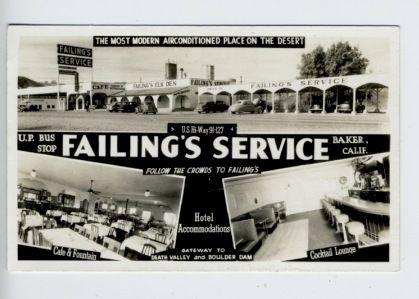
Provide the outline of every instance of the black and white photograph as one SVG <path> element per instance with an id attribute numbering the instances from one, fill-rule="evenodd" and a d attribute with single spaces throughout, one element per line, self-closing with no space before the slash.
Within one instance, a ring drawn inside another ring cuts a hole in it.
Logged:
<path id="1" fill-rule="evenodd" d="M 146 46 L 154 41 L 152 37 L 144 37 L 136 39 L 136 46 L 129 47 L 119 46 L 111 47 L 98 45 L 94 36 L 22 36 L 19 43 L 18 56 L 17 92 L 18 128 L 22 130 L 70 130 L 139 131 L 148 132 L 165 131 L 167 123 L 185 122 L 196 123 L 237 123 L 240 132 L 298 132 L 345 133 L 355 131 L 365 133 L 386 133 L 390 131 L 389 112 L 397 103 L 393 77 L 393 68 L 391 56 L 394 50 L 394 41 L 384 34 L 387 29 L 376 29 L 381 34 L 347 34 L 341 36 L 331 33 L 314 36 L 295 37 L 292 41 L 293 49 L 257 48 L 211 47 L 182 47 L 182 37 L 178 39 L 179 47 Z"/>
<path id="2" fill-rule="evenodd" d="M 419 70 L 418 1 L 327 1 L 258 1 L 102 1 L 0 0 L 2 29 L 0 89 L 2 93 L 3 135 L 1 178 L 3 183 L 0 259 L 4 263 L 0 276 L 0 298 L 120 299 L 127 298 L 277 298 L 417 298 L 419 203 L 416 196 L 419 137 L 417 82 Z"/>
<path id="3" fill-rule="evenodd" d="M 389 153 L 316 164 L 308 166 L 287 168 L 268 172 L 258 175 L 231 178 L 223 180 L 230 216 L 235 247 L 239 251 L 254 254 L 254 260 L 265 261 L 273 260 L 282 261 L 289 261 L 301 259 L 319 260 L 339 254 L 333 247 L 341 245 L 355 245 L 351 251 L 351 246 L 345 254 L 351 254 L 372 246 L 382 247 L 385 254 L 381 257 L 370 256 L 371 260 L 375 258 L 381 258 L 388 261 L 390 234 L 390 176 Z"/>
<path id="4" fill-rule="evenodd" d="M 375 271 L 396 271 L 399 263 L 398 132 L 399 117 L 398 28 L 393 26 L 323 27 L 249 26 L 43 26 L 15 26 L 9 27 L 8 94 L 9 153 L 9 268 L 17 270 L 58 270 L 63 264 L 66 270 L 169 271 L 243 271 L 268 271 L 341 270 L 368 271 L 373 262 Z M 138 261 L 142 263 L 109 263 L 105 261 Z M 81 261 L 104 261 L 100 263 L 85 263 Z"/>
<path id="5" fill-rule="evenodd" d="M 166 176 L 145 176 L 141 171 L 81 161 L 74 161 L 57 157 L 19 152 L 17 196 L 18 259 L 27 260 L 47 259 L 56 260 L 113 260 L 117 261 L 132 260 L 150 260 L 152 255 L 174 248 L 176 239 L 176 230 L 183 187 L 183 178 Z"/>

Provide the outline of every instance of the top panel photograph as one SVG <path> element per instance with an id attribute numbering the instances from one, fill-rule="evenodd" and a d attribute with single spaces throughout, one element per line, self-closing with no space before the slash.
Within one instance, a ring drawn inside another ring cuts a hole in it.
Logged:
<path id="1" fill-rule="evenodd" d="M 16 25 L 9 33 L 9 56 L 14 57 L 9 64 L 9 101 L 16 101 L 18 130 L 73 131 L 113 131 L 166 132 L 168 123 L 188 123 L 237 124 L 238 133 L 346 133 L 387 134 L 391 132 L 393 118 L 398 112 L 398 29 L 394 27 L 342 27 L 337 30 L 331 27 L 225 27 L 219 26 L 155 27 L 98 27 L 44 26 L 32 31 Z"/>

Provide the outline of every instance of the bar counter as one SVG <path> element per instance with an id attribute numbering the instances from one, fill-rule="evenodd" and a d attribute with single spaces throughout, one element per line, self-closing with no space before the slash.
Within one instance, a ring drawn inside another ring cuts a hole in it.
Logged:
<path id="1" fill-rule="evenodd" d="M 339 205 L 344 205 L 359 211 L 360 212 L 377 215 L 386 216 L 390 216 L 390 204 L 388 203 L 374 202 L 353 197 L 348 196 L 344 196 L 333 194 L 327 194 L 326 197 L 330 200 L 334 201 Z"/>

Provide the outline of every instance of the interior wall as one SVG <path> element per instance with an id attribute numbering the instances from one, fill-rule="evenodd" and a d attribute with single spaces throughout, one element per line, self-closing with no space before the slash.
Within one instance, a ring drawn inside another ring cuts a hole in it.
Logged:
<path id="1" fill-rule="evenodd" d="M 344 163 L 330 164 L 326 166 L 320 164 L 307 166 L 303 168 L 299 167 L 295 169 L 288 169 L 275 174 L 265 174 L 243 179 L 226 182 L 225 189 L 230 216 L 230 218 L 233 218 L 265 205 L 281 201 L 285 201 L 287 210 L 287 214 L 295 214 L 315 210 L 321 208 L 320 200 L 326 193 L 338 193 L 343 195 L 347 195 L 347 189 L 353 185 L 353 170 L 349 160 Z M 346 176 L 348 181 L 345 185 L 339 184 L 339 177 Z"/>
<path id="2" fill-rule="evenodd" d="M 52 193 L 51 194 L 52 196 L 56 196 L 60 193 L 64 193 L 65 192 L 69 194 L 75 195 L 75 204 L 74 208 L 79 208 L 80 206 L 81 201 L 85 199 L 89 199 L 89 193 L 85 191 L 74 188 L 69 187 L 62 184 L 58 183 L 42 178 L 36 178 L 42 181 L 47 187 L 47 190 Z M 19 172 L 19 177 L 25 177 L 26 174 L 22 173 Z"/>

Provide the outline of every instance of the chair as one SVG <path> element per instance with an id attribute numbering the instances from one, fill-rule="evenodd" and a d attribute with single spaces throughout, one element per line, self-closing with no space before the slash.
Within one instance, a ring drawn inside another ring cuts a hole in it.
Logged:
<path id="1" fill-rule="evenodd" d="M 82 231 L 85 229 L 83 227 L 77 224 L 74 226 L 74 230 L 78 233 L 82 234 Z"/>
<path id="2" fill-rule="evenodd" d="M 88 238 L 93 241 L 96 242 L 97 242 L 99 236 L 97 235 L 99 234 L 93 231 L 91 231 L 89 232 L 89 236 Z"/>
<path id="3" fill-rule="evenodd" d="M 353 221 L 346 224 L 346 228 L 349 234 L 353 236 L 354 236 L 355 240 L 358 244 L 359 246 L 359 237 L 365 233 L 365 229 L 364 225 L 361 222 Z"/>
<path id="4" fill-rule="evenodd" d="M 158 233 L 156 233 L 155 236 L 155 240 L 158 242 L 165 244 L 166 240 L 166 235 Z"/>
<path id="5" fill-rule="evenodd" d="M 246 220 L 234 221 L 232 223 L 232 229 L 233 229 L 235 245 L 237 250 L 242 251 L 248 253 L 253 253 L 257 251 L 260 247 L 266 234 L 262 231 L 258 232 L 255 225 L 254 219 L 244 219 Z"/>
<path id="6" fill-rule="evenodd" d="M 141 252 L 144 255 L 150 256 L 156 252 L 156 247 L 154 245 L 150 244 L 144 244 Z"/>
<path id="7" fill-rule="evenodd" d="M 97 225 L 93 225 L 92 223 L 91 228 L 92 232 L 99 234 L 99 227 Z"/>
<path id="8" fill-rule="evenodd" d="M 108 237 L 104 237 L 103 242 L 103 246 L 106 248 L 111 250 L 116 253 L 119 253 L 119 250 L 121 246 L 121 243 L 114 240 Z"/>

